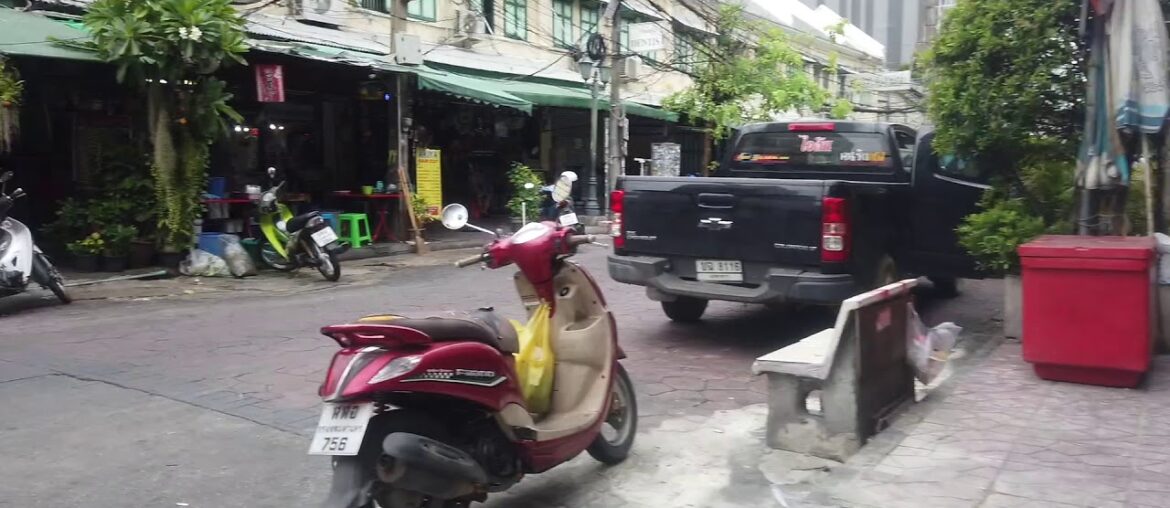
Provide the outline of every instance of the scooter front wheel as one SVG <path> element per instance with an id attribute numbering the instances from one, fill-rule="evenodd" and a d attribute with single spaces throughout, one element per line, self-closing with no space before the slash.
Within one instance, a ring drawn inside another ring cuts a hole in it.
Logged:
<path id="1" fill-rule="evenodd" d="M 637 406 L 632 383 L 623 366 L 619 362 L 614 369 L 614 379 L 609 412 L 600 432 L 587 450 L 593 458 L 607 465 L 615 465 L 624 461 L 628 456 L 633 444 L 637 429 Z"/>
<path id="2" fill-rule="evenodd" d="M 341 266 L 335 253 L 326 250 L 313 243 L 310 247 L 316 260 L 319 273 L 328 281 L 335 282 L 339 280 L 341 273 Z"/>

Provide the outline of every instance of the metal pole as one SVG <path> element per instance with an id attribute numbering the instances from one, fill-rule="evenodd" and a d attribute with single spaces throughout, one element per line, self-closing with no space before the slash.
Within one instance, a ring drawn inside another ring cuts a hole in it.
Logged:
<path id="1" fill-rule="evenodd" d="M 599 168 L 597 163 L 598 137 L 598 120 L 599 78 L 596 64 L 594 63 L 591 88 L 590 128 L 590 165 L 587 175 L 584 206 L 586 215 L 595 216 L 602 214 L 601 204 L 598 199 L 598 178 Z"/>
<path id="2" fill-rule="evenodd" d="M 611 17 L 611 25 L 610 45 L 612 49 L 611 58 L 610 122 L 609 143 L 609 163 L 607 169 L 606 187 L 605 196 L 606 210 L 609 210 L 610 193 L 615 189 L 618 175 L 624 173 L 624 159 L 622 153 L 622 122 L 623 118 L 621 96 L 620 64 L 622 60 L 620 42 L 621 38 L 619 1 L 611 1 L 607 7 L 606 14 Z"/>

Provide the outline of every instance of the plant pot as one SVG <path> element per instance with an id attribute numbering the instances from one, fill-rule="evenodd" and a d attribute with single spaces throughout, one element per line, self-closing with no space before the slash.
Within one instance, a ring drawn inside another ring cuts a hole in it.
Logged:
<path id="1" fill-rule="evenodd" d="M 1009 275 L 1004 277 L 1004 312 L 1003 316 L 1004 334 L 1007 338 L 1022 339 L 1023 313 L 1022 290 L 1021 277 L 1014 275 Z"/>
<path id="2" fill-rule="evenodd" d="M 105 255 L 102 259 L 102 265 L 103 271 L 110 272 L 121 272 L 126 270 L 128 259 L 126 255 L 114 256 Z"/>
<path id="3" fill-rule="evenodd" d="M 139 241 L 135 241 L 131 243 L 129 255 L 129 268 L 140 268 L 152 266 L 156 252 L 153 242 Z"/>
<path id="4" fill-rule="evenodd" d="M 524 223 L 521 217 L 510 217 L 510 224 L 513 232 L 518 231 L 522 226 L 523 228 Z"/>
<path id="5" fill-rule="evenodd" d="M 158 255 L 158 264 L 163 268 L 173 270 L 177 270 L 180 262 L 186 257 L 186 252 L 160 252 Z"/>
<path id="6" fill-rule="evenodd" d="M 75 269 L 81 272 L 97 272 L 99 268 L 99 257 L 91 254 L 73 254 L 73 262 Z"/>

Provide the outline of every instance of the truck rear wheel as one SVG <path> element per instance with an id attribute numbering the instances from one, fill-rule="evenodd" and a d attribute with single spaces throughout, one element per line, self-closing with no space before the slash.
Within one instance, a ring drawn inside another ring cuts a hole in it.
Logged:
<path id="1" fill-rule="evenodd" d="M 708 305 L 708 301 L 702 299 L 687 297 L 679 297 L 673 301 L 665 301 L 661 302 L 664 312 L 672 321 L 684 323 L 691 323 L 699 321 L 704 313 Z"/>

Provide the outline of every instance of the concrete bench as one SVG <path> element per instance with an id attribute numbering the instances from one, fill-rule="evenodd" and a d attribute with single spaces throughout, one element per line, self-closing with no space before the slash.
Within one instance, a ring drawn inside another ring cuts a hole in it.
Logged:
<path id="1" fill-rule="evenodd" d="M 884 428 L 896 411 L 914 399 L 913 371 L 907 362 L 906 337 L 911 290 L 917 282 L 911 279 L 899 282 L 850 298 L 842 303 L 834 326 L 757 359 L 752 368 L 754 375 L 767 375 L 768 395 L 767 441 L 770 447 L 841 461 L 853 454 L 872 436 Z M 819 411 L 809 411 L 809 397 L 819 392 Z"/>

